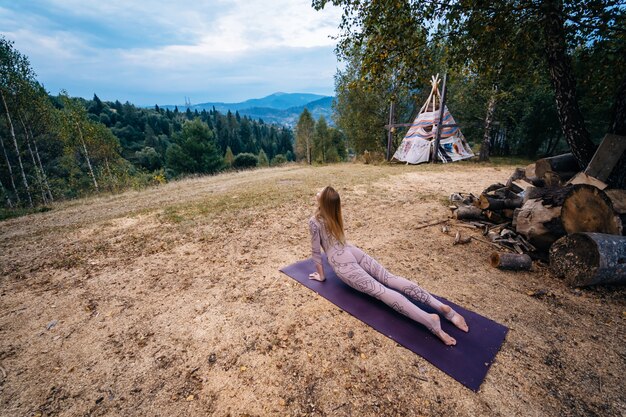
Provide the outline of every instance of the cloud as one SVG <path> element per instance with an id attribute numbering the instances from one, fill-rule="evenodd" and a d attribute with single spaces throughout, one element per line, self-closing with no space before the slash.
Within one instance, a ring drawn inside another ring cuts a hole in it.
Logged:
<path id="1" fill-rule="evenodd" d="M 94 91 L 106 99 L 126 99 L 139 104 L 153 104 L 160 93 L 165 97 L 179 97 L 177 102 L 195 92 L 207 94 L 198 101 L 233 101 L 279 91 L 306 91 L 331 94 L 336 62 L 333 54 L 334 42 L 330 36 L 337 32 L 341 11 L 332 8 L 318 12 L 311 8 L 309 0 L 244 1 L 180 2 L 154 1 L 130 2 L 126 1 L 88 2 L 76 0 L 34 0 L 29 6 L 0 6 L 0 33 L 15 41 L 18 49 L 29 57 L 41 81 L 54 93 L 64 87 L 72 94 L 90 97 Z"/>

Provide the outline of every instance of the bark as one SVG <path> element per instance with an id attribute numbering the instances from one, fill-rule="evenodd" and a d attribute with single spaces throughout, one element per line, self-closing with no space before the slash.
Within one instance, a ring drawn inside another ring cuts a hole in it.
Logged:
<path id="1" fill-rule="evenodd" d="M 45 186 L 47 191 L 48 198 L 50 201 L 54 201 L 48 181 L 47 176 L 43 167 L 40 156 L 38 150 L 37 143 L 31 130 L 29 126 L 28 132 L 33 143 L 38 164 L 40 171 L 42 174 Z"/>
<path id="2" fill-rule="evenodd" d="M 502 253 L 494 252 L 490 255 L 490 264 L 494 267 L 505 270 L 530 270 L 532 266 L 532 260 L 529 255 L 525 254 Z"/>
<path id="3" fill-rule="evenodd" d="M 8 156 L 4 142 L 1 136 L 0 137 L 0 144 L 2 147 L 10 178 L 12 187 L 15 195 L 18 206 L 21 203 L 18 191 L 17 190 L 14 179 L 13 172 Z"/>
<path id="4" fill-rule="evenodd" d="M 493 116 L 495 112 L 496 102 L 497 86 L 494 86 L 491 96 L 489 100 L 485 120 L 483 141 L 480 150 L 479 157 L 479 161 L 484 162 L 489 161 L 490 153 L 491 128 L 493 121 Z"/>
<path id="5" fill-rule="evenodd" d="M 96 191 L 99 191 L 99 187 L 95 176 L 89 156 L 80 125 L 77 122 L 77 126 L 79 133 L 79 135 L 83 149 L 84 154 L 87 162 L 89 171 L 93 181 Z"/>
<path id="6" fill-rule="evenodd" d="M 18 117 L 23 130 L 24 135 L 28 150 L 32 160 L 33 168 L 34 168 L 41 193 L 42 198 L 42 202 L 45 206 L 47 203 L 47 198 L 46 191 L 44 188 L 43 179 L 36 161 L 33 150 L 30 143 L 30 139 L 24 122 L 22 117 L 18 113 Z"/>
<path id="7" fill-rule="evenodd" d="M 23 166 L 19 149 L 13 125 L 4 94 L 0 89 L 0 95 L 2 99 L 3 103 L 5 109 L 10 132 L 12 137 L 21 173 L 23 182 L 27 195 L 29 202 L 30 207 L 32 208 L 33 204 L 28 183 Z"/>
<path id="8" fill-rule="evenodd" d="M 586 167 L 594 154 L 595 146 L 590 139 L 590 135 L 584 124 L 584 120 L 578 104 L 576 93 L 576 87 L 570 57 L 567 53 L 566 48 L 562 0 L 545 0 L 542 5 L 543 17 L 542 21 L 547 61 L 551 79 L 554 88 L 557 108 L 557 112 L 564 136 L 578 164 L 580 169 Z"/>
<path id="9" fill-rule="evenodd" d="M 0 179 L 0 190 L 5 196 L 7 204 L 9 208 L 13 208 L 13 205 L 8 194 L 4 185 Z"/>
<path id="10" fill-rule="evenodd" d="M 599 284 L 609 284 L 626 283 L 626 242 L 626 237 L 597 233 L 575 233 L 558 240 L 550 249 L 550 268 L 557 275 L 565 277 L 569 284 L 575 286 L 583 286 Z"/>
<path id="11" fill-rule="evenodd" d="M 578 165 L 577 161 L 571 153 L 564 154 L 540 159 L 535 162 L 535 172 L 537 177 L 542 178 L 544 177 L 546 173 L 551 171 L 560 174 L 564 174 L 568 175 L 572 172 L 578 172 Z"/>

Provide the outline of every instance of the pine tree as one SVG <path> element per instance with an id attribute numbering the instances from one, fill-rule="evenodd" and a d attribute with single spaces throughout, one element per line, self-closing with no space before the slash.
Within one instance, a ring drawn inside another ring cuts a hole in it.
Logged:
<path id="1" fill-rule="evenodd" d="M 265 150 L 261 149 L 258 155 L 258 166 L 261 167 L 268 167 L 269 165 L 269 161 L 267 155 L 264 151 Z"/>

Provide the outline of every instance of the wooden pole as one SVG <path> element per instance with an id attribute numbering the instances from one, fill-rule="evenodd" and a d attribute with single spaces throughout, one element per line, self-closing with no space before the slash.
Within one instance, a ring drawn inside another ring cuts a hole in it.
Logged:
<path id="1" fill-rule="evenodd" d="M 440 103 L 440 108 L 435 139 L 433 155 L 431 163 L 436 163 L 438 158 L 438 152 L 441 135 L 445 105 L 446 98 L 446 94 L 447 72 L 443 79 L 442 93 Z"/>
<path id="2" fill-rule="evenodd" d="M 389 118 L 388 140 L 387 145 L 387 152 L 386 157 L 387 161 L 390 161 L 391 157 L 391 151 L 394 126 L 393 128 L 395 104 L 393 100 L 392 100 L 390 105 Z"/>

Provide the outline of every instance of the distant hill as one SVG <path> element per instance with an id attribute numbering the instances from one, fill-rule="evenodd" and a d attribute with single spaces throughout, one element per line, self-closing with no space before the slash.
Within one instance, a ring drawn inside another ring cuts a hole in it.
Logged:
<path id="1" fill-rule="evenodd" d="M 278 92 L 262 98 L 251 99 L 237 103 L 211 102 L 197 104 L 189 106 L 192 111 L 196 110 L 201 111 L 204 109 L 211 110 L 214 106 L 217 111 L 224 113 L 230 110 L 232 112 L 238 111 L 241 115 L 245 115 L 255 119 L 263 119 L 264 122 L 284 125 L 292 127 L 296 125 L 299 116 L 305 107 L 311 112 L 313 117 L 317 119 L 321 116 L 325 117 L 328 123 L 332 125 L 331 114 L 332 116 L 332 105 L 333 97 L 307 93 L 284 93 Z M 166 108 L 173 109 L 176 105 L 163 105 L 162 108 Z M 184 110 L 188 107 L 184 105 L 178 105 L 179 110 Z"/>

